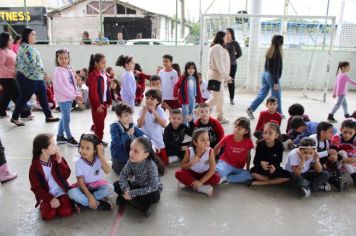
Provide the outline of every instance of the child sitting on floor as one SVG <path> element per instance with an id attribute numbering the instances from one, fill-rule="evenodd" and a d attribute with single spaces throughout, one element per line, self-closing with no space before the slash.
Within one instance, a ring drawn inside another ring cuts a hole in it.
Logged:
<path id="1" fill-rule="evenodd" d="M 254 147 L 253 143 L 251 139 L 250 122 L 249 120 L 243 117 L 239 117 L 234 123 L 234 127 L 233 134 L 227 135 L 215 146 L 214 151 L 215 155 L 218 155 L 220 151 L 224 148 L 222 152 L 216 169 L 217 173 L 221 176 L 221 183 L 225 182 L 230 183 L 243 183 L 248 184 L 253 179 L 249 171 L 251 157 L 250 152 Z M 243 168 L 246 166 L 246 169 Z"/>

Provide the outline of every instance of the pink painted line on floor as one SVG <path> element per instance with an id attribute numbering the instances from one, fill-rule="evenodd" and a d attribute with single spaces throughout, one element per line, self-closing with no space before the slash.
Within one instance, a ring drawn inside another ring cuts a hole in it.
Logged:
<path id="1" fill-rule="evenodd" d="M 114 221 L 111 227 L 110 231 L 109 236 L 116 236 L 119 228 L 120 222 L 123 216 L 125 207 L 121 205 L 120 207 L 119 205 L 119 209 Z"/>

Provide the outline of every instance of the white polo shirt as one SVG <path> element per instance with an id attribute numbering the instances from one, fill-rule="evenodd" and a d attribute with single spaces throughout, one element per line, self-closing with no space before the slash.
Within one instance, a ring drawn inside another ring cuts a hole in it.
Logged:
<path id="1" fill-rule="evenodd" d="M 173 69 L 169 71 L 163 69 L 159 71 L 159 75 L 161 80 L 162 88 L 162 100 L 174 100 L 173 92 L 175 84 L 176 84 L 178 80 L 178 76 L 177 72 Z"/>
<path id="2" fill-rule="evenodd" d="M 285 166 L 285 170 L 290 171 L 288 172 L 293 172 L 292 167 L 294 166 L 298 166 L 300 163 L 300 158 L 298 154 L 299 150 L 300 149 L 295 149 L 288 153 L 288 160 Z M 308 160 L 305 160 L 303 168 L 301 172 L 302 173 L 304 173 L 311 169 L 311 167 L 313 164 L 314 163 L 313 158 L 309 158 Z"/>
<path id="3" fill-rule="evenodd" d="M 144 123 L 141 129 L 151 141 L 154 146 L 155 147 L 161 149 L 165 148 L 165 145 L 163 139 L 163 129 L 161 125 L 155 121 L 155 116 L 151 113 L 147 111 Z M 167 119 L 163 109 L 161 106 L 157 106 L 156 110 L 160 117 L 167 121 Z M 139 118 L 142 114 L 142 109 L 139 113 Z"/>
<path id="4" fill-rule="evenodd" d="M 92 163 L 91 163 L 86 159 L 82 157 L 76 161 L 75 165 L 76 175 L 78 177 L 83 177 L 84 183 L 87 184 L 95 182 L 103 179 L 103 174 L 102 165 L 100 160 L 98 156 L 95 156 L 95 157 Z"/>
<path id="5" fill-rule="evenodd" d="M 46 163 L 40 160 L 41 165 L 47 182 L 49 187 L 49 191 L 53 196 L 57 197 L 62 195 L 65 194 L 65 193 L 62 188 L 58 185 L 51 173 L 52 167 L 52 162 L 50 158 L 48 162 L 49 163 Z"/>

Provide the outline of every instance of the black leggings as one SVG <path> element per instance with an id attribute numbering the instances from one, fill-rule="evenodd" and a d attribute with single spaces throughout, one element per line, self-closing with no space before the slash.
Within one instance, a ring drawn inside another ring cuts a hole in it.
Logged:
<path id="1" fill-rule="evenodd" d="M 6 116 L 6 110 L 11 100 L 12 101 L 16 104 L 16 102 L 18 99 L 20 95 L 20 89 L 18 84 L 16 80 L 11 78 L 3 78 L 1 79 L 0 80 L 0 84 L 3 88 L 3 93 L 1 97 L 0 98 L 0 116 Z M 25 118 L 32 114 L 31 113 L 30 109 L 26 105 L 25 107 L 20 113 L 20 118 Z"/>
<path id="2" fill-rule="evenodd" d="M 235 76 L 237 69 L 237 64 L 233 65 L 231 65 L 230 70 L 230 74 L 228 75 L 230 75 L 232 79 L 232 83 L 228 83 L 228 88 L 231 101 L 233 98 L 234 100 L 235 90 Z"/>
<path id="3" fill-rule="evenodd" d="M 144 211 L 148 208 L 153 204 L 157 203 L 160 199 L 160 192 L 158 191 L 152 192 L 146 195 L 138 196 L 131 199 L 133 200 L 127 200 L 122 197 L 122 196 L 124 193 L 121 189 L 120 184 L 119 186 L 119 181 L 116 181 L 114 184 L 114 190 L 119 196 L 120 201 L 124 201 L 127 202 L 134 207 L 141 211 Z"/>
<path id="4" fill-rule="evenodd" d="M 3 146 L 0 138 L 0 166 L 1 166 L 6 163 L 5 150 L 4 146 Z"/>

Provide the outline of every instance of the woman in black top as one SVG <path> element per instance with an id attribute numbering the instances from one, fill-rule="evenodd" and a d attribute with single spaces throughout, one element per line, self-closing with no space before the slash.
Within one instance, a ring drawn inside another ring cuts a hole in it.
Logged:
<path id="1" fill-rule="evenodd" d="M 232 28 L 227 28 L 226 30 L 226 34 L 225 38 L 226 42 L 225 47 L 228 50 L 230 58 L 230 76 L 232 79 L 232 83 L 228 83 L 228 86 L 230 98 L 230 105 L 234 105 L 235 85 L 235 80 L 234 82 L 236 72 L 237 70 L 237 64 L 236 60 L 241 57 L 242 53 L 239 43 L 235 41 L 235 37 L 234 32 Z"/>
<path id="2" fill-rule="evenodd" d="M 251 119 L 255 119 L 253 113 L 264 100 L 268 94 L 270 89 L 273 97 L 277 98 L 278 104 L 277 111 L 282 115 L 282 111 L 280 79 L 282 72 L 282 57 L 283 35 L 274 35 L 270 46 L 266 54 L 266 58 L 263 76 L 262 77 L 262 85 L 254 101 L 250 105 L 246 112 Z"/>

